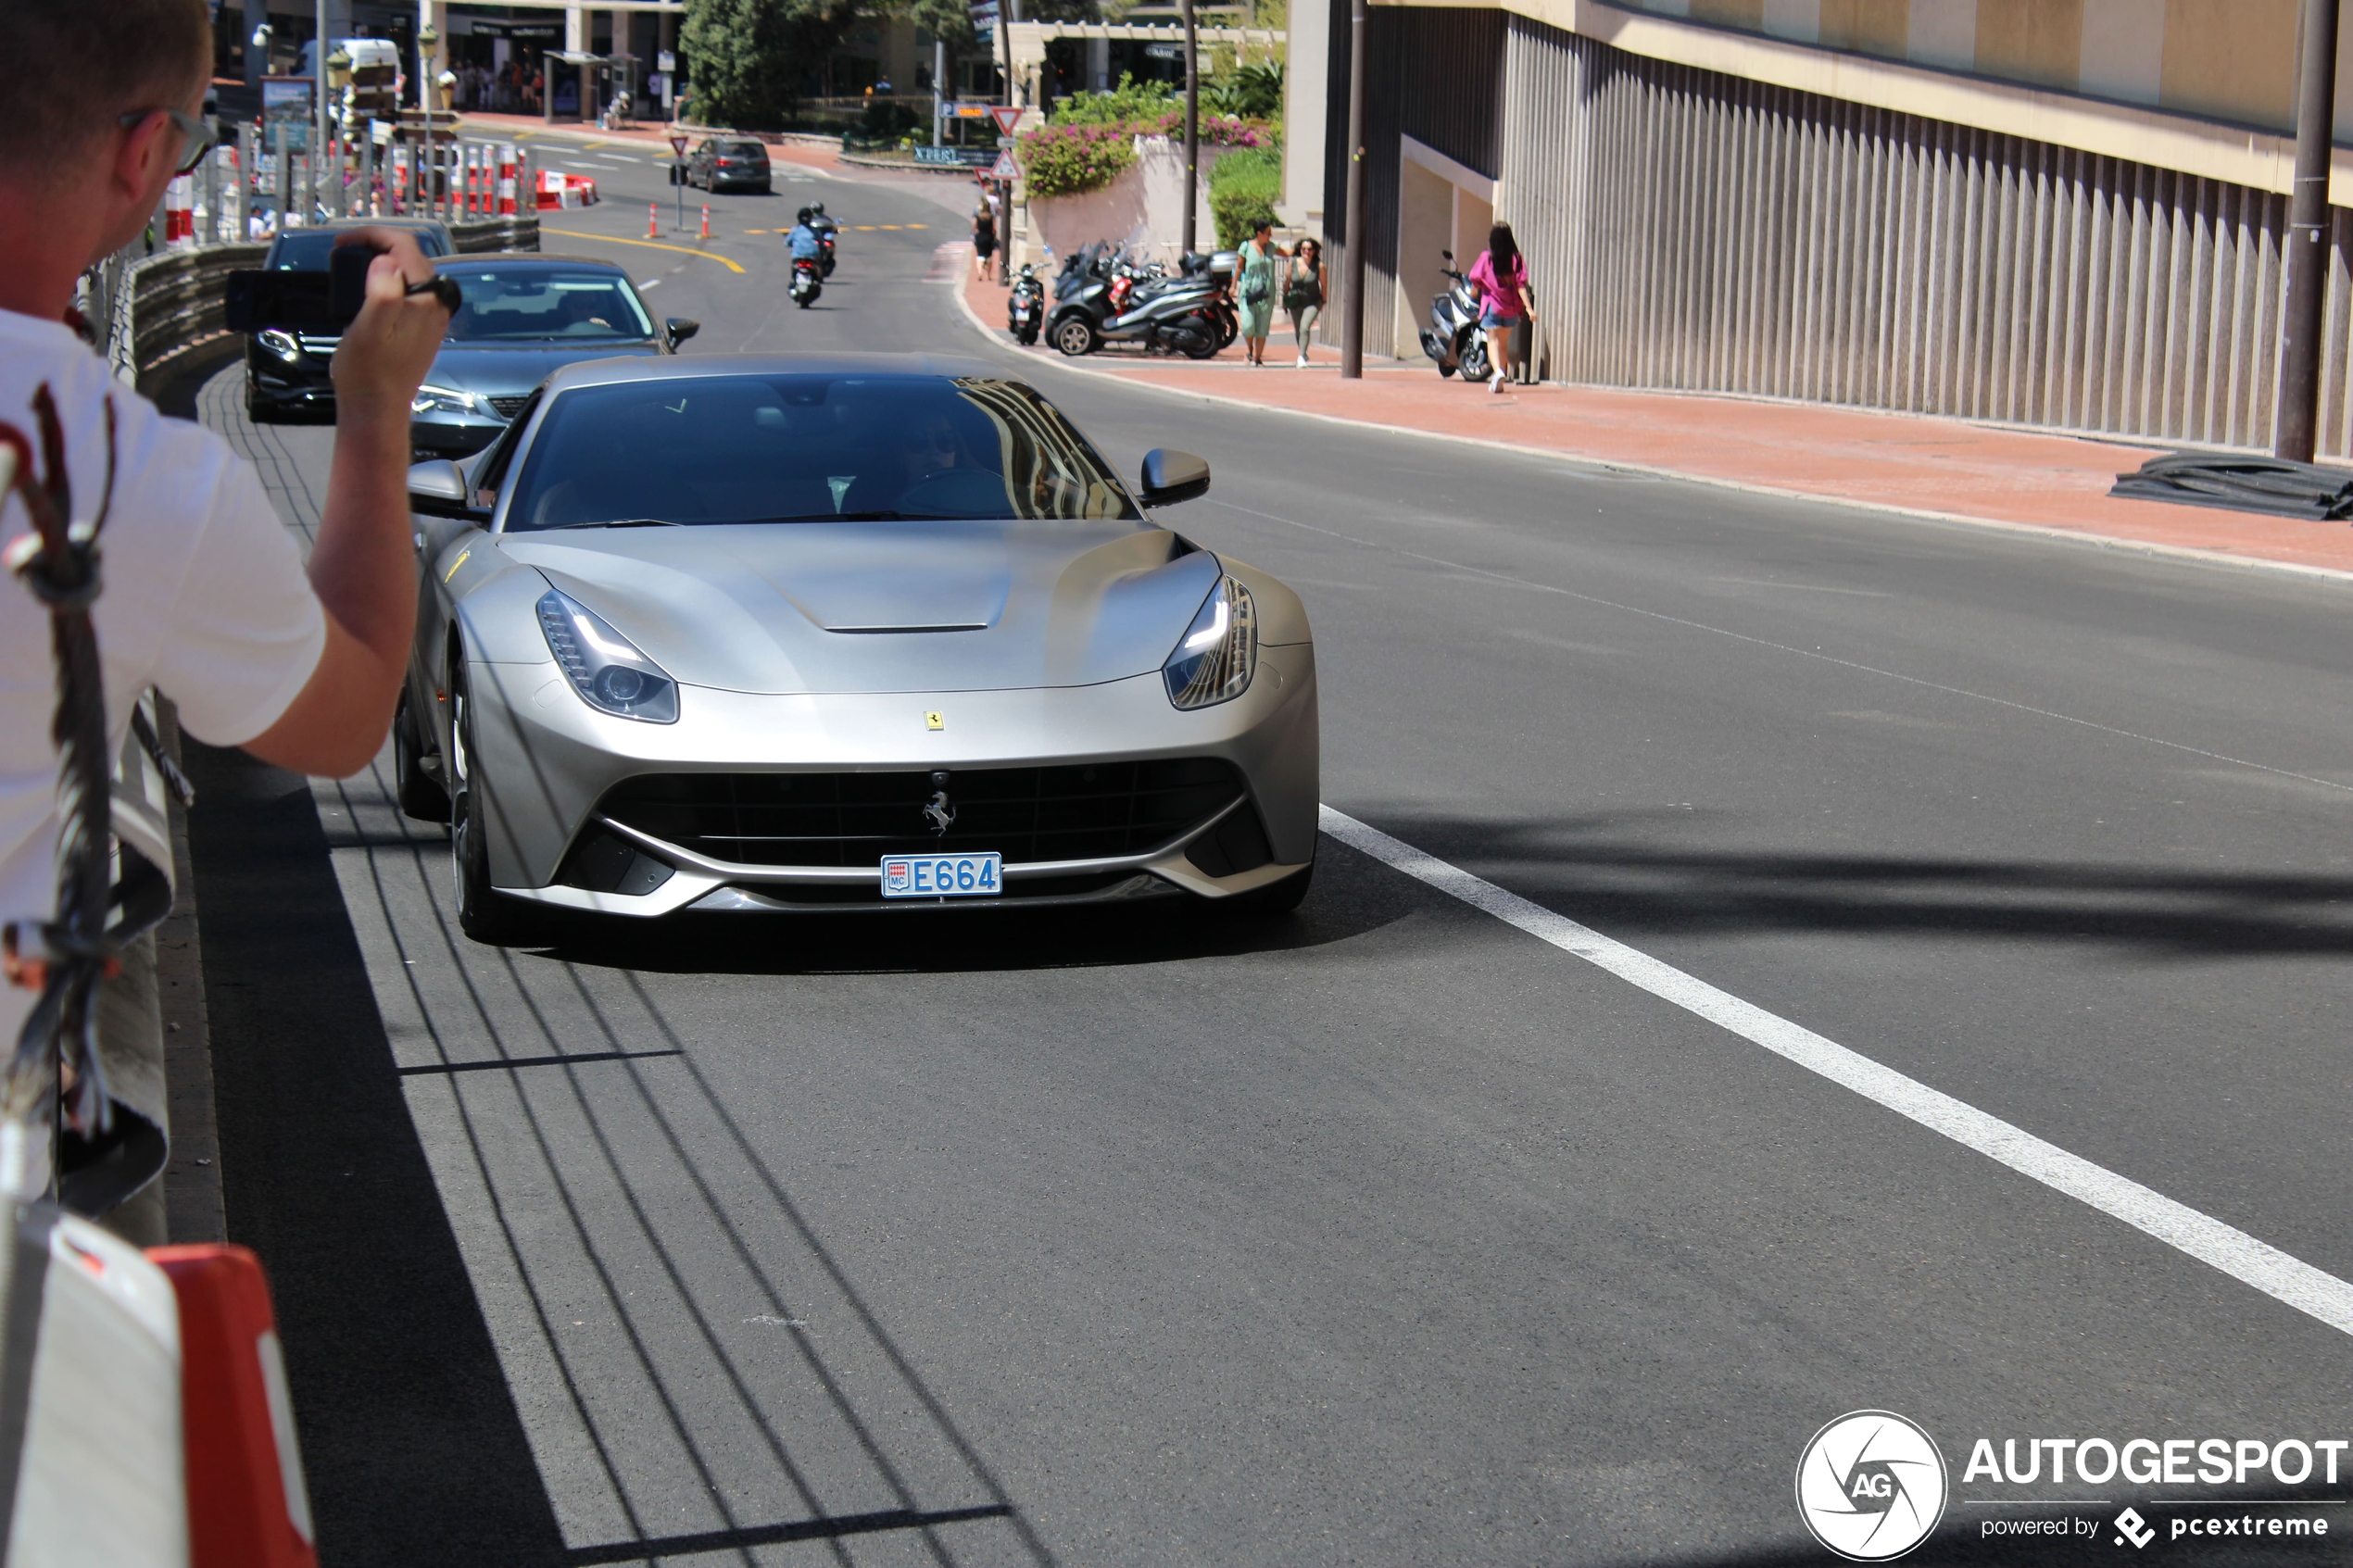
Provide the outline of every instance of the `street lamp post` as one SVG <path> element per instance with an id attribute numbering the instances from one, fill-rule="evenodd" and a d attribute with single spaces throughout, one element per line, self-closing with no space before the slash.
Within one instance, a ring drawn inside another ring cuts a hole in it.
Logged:
<path id="1" fill-rule="evenodd" d="M 1365 0 L 1353 0 L 1351 23 L 1348 143 L 1344 228 L 1345 255 L 1341 377 L 1361 380 L 1365 265 L 1364 108 L 1365 89 L 1367 11 Z"/>
<path id="2" fill-rule="evenodd" d="M 345 182 L 344 156 L 344 135 L 348 130 L 348 111 L 336 119 L 343 131 L 326 140 L 334 152 L 331 173 L 334 190 L 333 210 L 336 216 L 350 216 L 348 188 Z M 333 55 L 327 57 L 322 74 L 333 94 L 347 94 L 353 61 L 346 49 L 338 44 Z M 322 135 L 325 114 L 322 109 Z"/>
<path id="3" fill-rule="evenodd" d="M 420 101 L 422 111 L 423 143 L 420 156 L 419 170 L 422 181 L 423 202 L 427 216 L 438 216 L 437 195 L 434 184 L 434 157 L 432 96 L 434 90 L 434 58 L 441 36 L 421 6 L 422 26 L 418 37 L 420 69 Z"/>
<path id="4" fill-rule="evenodd" d="M 316 0 L 313 56 L 313 95 L 315 110 L 315 127 L 311 141 L 311 207 L 321 211 L 326 205 L 321 188 L 328 173 L 325 167 L 329 137 L 330 111 L 328 54 L 330 46 L 328 0 Z"/>
<path id="5" fill-rule="evenodd" d="M 2304 0 L 2301 34 L 2295 172 L 2285 257 L 2286 278 L 2274 458 L 2310 464 L 2315 454 L 2322 330 L 2331 248 L 2326 242 L 2338 23 L 2337 0 Z"/>
<path id="6" fill-rule="evenodd" d="M 1185 109 L 1185 205 L 1182 222 L 1182 254 L 1192 255 L 1197 248 L 1199 116 L 1196 0 L 1182 0 L 1186 82 Z"/>

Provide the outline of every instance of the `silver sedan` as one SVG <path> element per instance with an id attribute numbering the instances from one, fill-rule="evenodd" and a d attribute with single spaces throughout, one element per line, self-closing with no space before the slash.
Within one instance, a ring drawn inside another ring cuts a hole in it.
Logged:
<path id="1" fill-rule="evenodd" d="M 715 357 L 585 362 L 554 373 L 497 443 L 467 464 L 420 463 L 409 479 L 424 593 L 395 743 L 401 804 L 411 816 L 449 822 L 461 926 L 477 940 L 512 944 L 539 938 L 551 910 L 640 919 L 679 913 L 1007 907 L 1189 897 L 1225 909 L 1289 909 L 1305 894 L 1315 852 L 1318 777 L 1317 688 L 1309 625 L 1297 595 L 1265 573 L 1198 546 L 1147 514 L 1207 490 L 1209 465 L 1189 454 L 1156 449 L 1131 489 L 1055 407 L 991 368 L 915 356 Z"/>

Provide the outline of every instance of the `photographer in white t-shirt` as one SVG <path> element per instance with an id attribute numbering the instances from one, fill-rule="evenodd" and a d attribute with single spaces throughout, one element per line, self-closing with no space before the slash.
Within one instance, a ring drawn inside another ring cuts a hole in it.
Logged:
<path id="1" fill-rule="evenodd" d="M 371 268 L 367 303 L 333 357 L 338 423 L 330 481 L 307 570 L 252 469 L 212 433 L 162 415 L 124 386 L 65 323 L 80 273 L 142 232 L 170 178 L 203 147 L 198 114 L 211 70 L 212 31 L 205 0 L 0 0 L 0 58 L 11 61 L 9 86 L 0 96 L 0 418 L 40 444 L 32 400 L 46 384 L 61 416 L 76 519 L 92 520 L 107 484 L 106 399 L 116 407 L 115 486 L 101 542 L 103 590 L 94 608 L 112 740 L 119 749 L 135 697 L 152 684 L 172 699 L 187 733 L 297 771 L 345 776 L 368 765 L 387 734 L 414 623 L 417 587 L 406 491 L 410 400 L 440 345 L 447 315 L 432 295 L 408 296 L 404 284 L 433 275 L 410 239 L 393 232 L 359 231 L 359 239 L 387 250 Z M 20 583 L 0 580 L 0 920 L 45 920 L 54 912 L 57 761 L 49 733 L 56 691 L 47 611 Z M 0 986 L 0 1054 L 13 1048 L 31 995 Z M 0 500 L 0 545 L 30 530 L 20 499 Z"/>

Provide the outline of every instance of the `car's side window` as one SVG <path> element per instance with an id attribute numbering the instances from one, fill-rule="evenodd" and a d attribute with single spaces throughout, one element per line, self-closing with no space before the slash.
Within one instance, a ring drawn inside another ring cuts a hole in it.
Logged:
<path id="1" fill-rule="evenodd" d="M 534 390 L 528 400 L 480 461 L 472 481 L 475 505 L 485 509 L 494 507 L 514 451 L 544 395 L 544 389 Z"/>

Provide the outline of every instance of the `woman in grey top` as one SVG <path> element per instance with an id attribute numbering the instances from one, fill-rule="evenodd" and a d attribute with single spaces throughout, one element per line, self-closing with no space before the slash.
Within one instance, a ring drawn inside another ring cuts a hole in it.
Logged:
<path id="1" fill-rule="evenodd" d="M 1292 323 L 1297 349 L 1296 368 L 1304 368 L 1309 364 L 1308 346 L 1327 295 L 1327 277 L 1318 239 L 1303 238 L 1294 250 L 1287 274 L 1283 303 Z"/>
<path id="2" fill-rule="evenodd" d="M 1266 342 L 1270 334 L 1277 284 L 1277 266 L 1282 255 L 1271 239 L 1272 220 L 1261 219 L 1255 223 L 1252 235 L 1240 249 L 1240 264 L 1236 282 L 1239 337 L 1243 340 L 1248 364 L 1263 367 Z"/>

